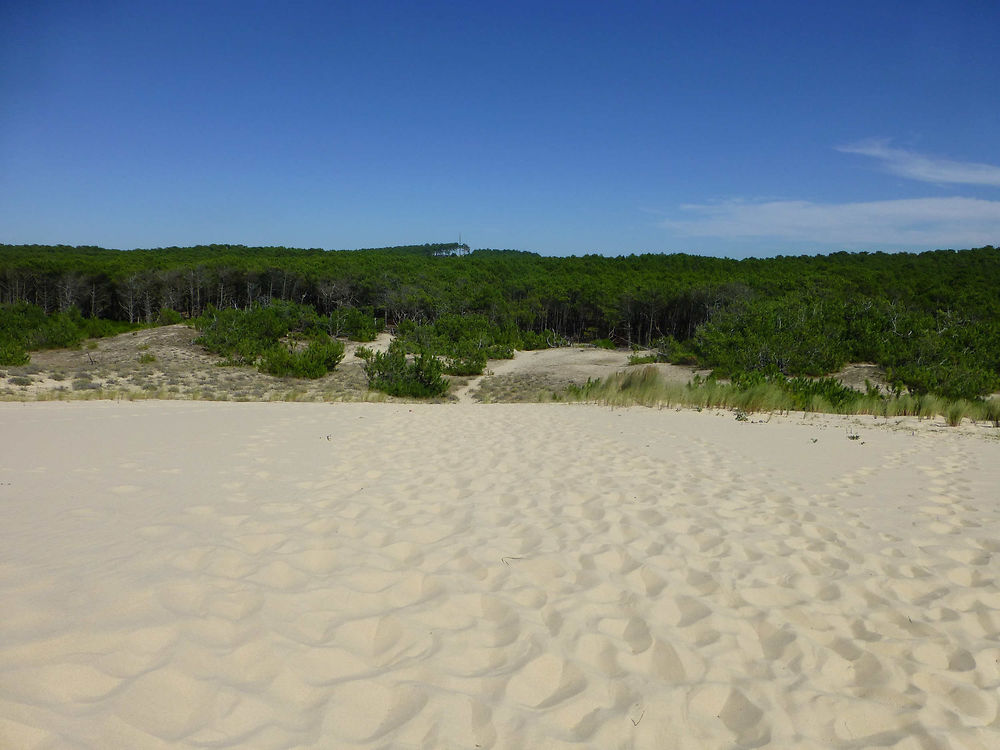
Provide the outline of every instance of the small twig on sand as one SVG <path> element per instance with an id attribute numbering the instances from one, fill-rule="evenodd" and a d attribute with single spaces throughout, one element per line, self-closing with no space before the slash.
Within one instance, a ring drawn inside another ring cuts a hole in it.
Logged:
<path id="1" fill-rule="evenodd" d="M 523 557 L 505 556 L 501 558 L 501 562 L 508 567 L 510 566 L 508 560 L 519 560 L 524 559 Z"/>

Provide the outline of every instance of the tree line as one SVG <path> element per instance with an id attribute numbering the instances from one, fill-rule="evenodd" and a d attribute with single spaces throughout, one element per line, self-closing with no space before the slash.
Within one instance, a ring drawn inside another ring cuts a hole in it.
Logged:
<path id="1" fill-rule="evenodd" d="M 474 316 L 475 326 L 487 325 L 547 342 L 610 340 L 621 346 L 654 347 L 668 360 L 698 362 L 728 376 L 749 371 L 797 376 L 825 374 L 852 360 L 881 363 L 898 387 L 959 397 L 978 396 L 1000 388 L 1000 251 L 993 247 L 914 254 L 857 253 L 736 260 L 679 254 L 659 255 L 552 257 L 507 250 L 468 250 L 454 242 L 348 251 L 219 245 L 122 251 L 92 247 L 0 245 L 0 304 L 30 303 L 48 314 L 78 311 L 86 318 L 153 324 L 166 309 L 195 320 L 208 310 L 247 309 L 280 300 L 312 307 L 322 317 L 346 322 L 371 321 L 371 329 L 402 326 L 413 342 L 440 340 L 442 333 L 424 326 L 454 326 L 454 317 Z M 467 342 L 453 352 L 453 360 L 479 361 Z"/>

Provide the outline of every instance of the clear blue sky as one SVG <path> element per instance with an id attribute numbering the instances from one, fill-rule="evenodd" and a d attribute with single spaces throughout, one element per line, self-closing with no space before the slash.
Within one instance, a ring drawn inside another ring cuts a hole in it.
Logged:
<path id="1" fill-rule="evenodd" d="M 87 244 L 124 248 L 217 243 L 347 249 L 463 239 L 473 247 L 511 248 L 549 254 L 683 252 L 741 257 L 863 249 L 910 250 L 1000 243 L 1000 4 L 992 1 L 738 2 L 337 2 L 0 0 L 0 242 Z"/>

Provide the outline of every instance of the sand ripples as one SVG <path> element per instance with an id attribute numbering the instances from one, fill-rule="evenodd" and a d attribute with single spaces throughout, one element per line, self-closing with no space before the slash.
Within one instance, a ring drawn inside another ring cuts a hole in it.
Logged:
<path id="1" fill-rule="evenodd" d="M 0 642 L 0 745 L 15 747 L 339 747 L 960 748 L 993 747 L 1000 741 L 1000 517 L 991 487 L 1000 486 L 992 445 L 886 433 L 821 454 L 807 425 L 740 425 L 707 415 L 556 407 L 183 405 L 123 406 L 144 419 L 124 421 L 104 453 L 58 456 L 76 479 L 75 492 L 58 494 L 38 476 L 14 471 L 1 499 L 13 520 L 4 532 L 0 587 L 6 611 Z M 54 409 L 27 409 L 26 439 L 35 420 L 40 454 Z M 87 405 L 88 419 L 117 417 L 110 405 Z M 77 422 L 61 425 L 68 442 Z"/>

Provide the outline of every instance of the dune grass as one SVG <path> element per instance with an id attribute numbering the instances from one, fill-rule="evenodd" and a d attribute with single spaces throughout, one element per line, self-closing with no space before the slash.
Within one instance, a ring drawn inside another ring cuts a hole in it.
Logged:
<path id="1" fill-rule="evenodd" d="M 702 409 L 728 409 L 745 413 L 802 411 L 809 412 L 889 417 L 910 416 L 927 419 L 943 416 L 950 426 L 957 426 L 967 419 L 992 422 L 994 426 L 1000 427 L 1000 399 L 994 398 L 981 401 L 949 400 L 938 396 L 909 394 L 889 396 L 873 393 L 832 391 L 833 397 L 801 390 L 801 385 L 792 381 L 756 382 L 749 384 L 723 383 L 713 379 L 696 378 L 687 384 L 665 381 L 653 366 L 618 373 L 605 379 L 589 380 L 583 387 L 573 386 L 566 389 L 565 397 L 569 400 L 595 402 L 611 406 L 684 407 Z"/>

